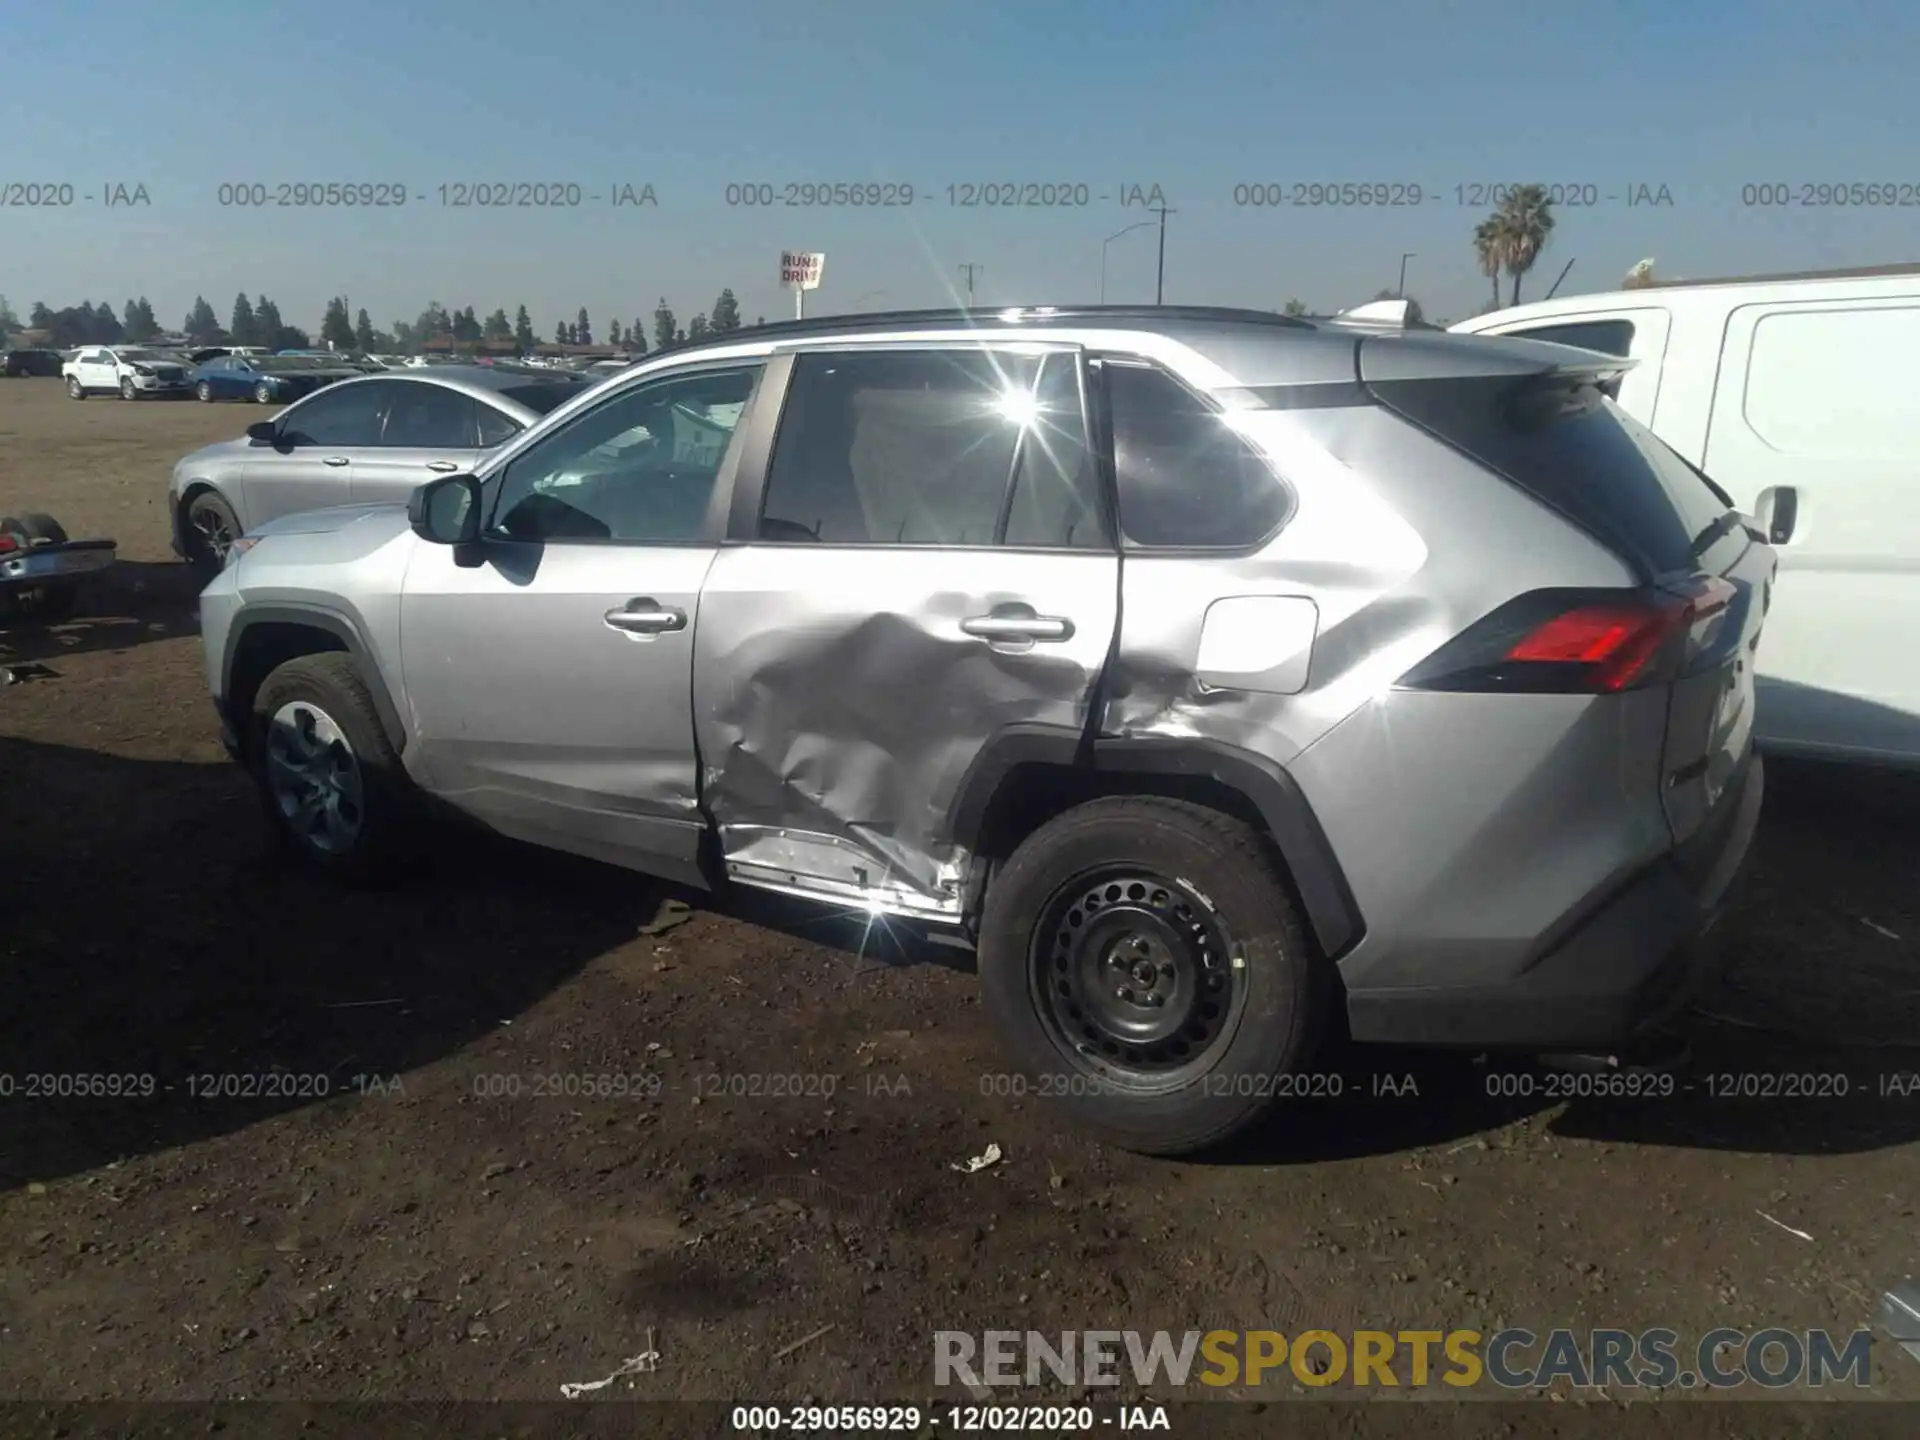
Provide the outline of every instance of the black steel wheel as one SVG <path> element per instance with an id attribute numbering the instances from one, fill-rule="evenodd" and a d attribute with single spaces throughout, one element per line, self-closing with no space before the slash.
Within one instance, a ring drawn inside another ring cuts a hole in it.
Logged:
<path id="1" fill-rule="evenodd" d="M 1031 1094 L 1063 1107 L 1081 1124 L 1131 1150 L 1168 1156 L 1205 1150 L 1252 1127 L 1282 1101 L 1310 1088 L 1288 1083 L 1303 1072 L 1326 1036 L 1331 969 L 1311 947 L 1296 912 L 1288 881 L 1267 838 L 1225 814 L 1195 804 L 1152 796 L 1118 796 L 1078 805 L 1036 829 L 991 877 L 981 915 L 977 951 L 983 1002 L 1018 1069 L 996 1093 Z"/>
<path id="2" fill-rule="evenodd" d="M 1233 940 L 1219 916 L 1182 880 L 1139 867 L 1116 866 L 1080 877 L 1059 892 L 1034 931 L 1030 960 L 1034 1002 L 1064 1056 L 1085 1071 L 1145 1090 L 1172 1088 L 1205 1071 L 1231 1030 L 1247 992 L 1232 964 Z"/>

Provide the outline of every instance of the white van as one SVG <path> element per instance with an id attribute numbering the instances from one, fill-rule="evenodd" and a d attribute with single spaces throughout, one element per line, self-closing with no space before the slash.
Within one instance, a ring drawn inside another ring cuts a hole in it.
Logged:
<path id="1" fill-rule="evenodd" d="M 1457 332 L 1516 335 L 1629 357 L 1634 363 L 1619 383 L 1617 402 L 1730 494 L 1737 506 L 1759 519 L 1779 550 L 1780 576 L 1757 666 L 1756 730 L 1761 743 L 1777 751 L 1920 766 L 1920 264 L 1871 270 L 1652 285 L 1642 289 L 1561 298 L 1505 309 L 1453 325 Z"/>

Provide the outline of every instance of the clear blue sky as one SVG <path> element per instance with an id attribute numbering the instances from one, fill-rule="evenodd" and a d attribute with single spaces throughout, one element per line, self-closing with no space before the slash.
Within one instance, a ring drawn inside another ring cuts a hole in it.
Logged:
<path id="1" fill-rule="evenodd" d="M 1102 240 L 1144 214 L 1120 206 L 1122 187 L 1160 185 L 1169 205 L 1165 289 L 1169 302 L 1333 307 L 1372 297 L 1411 250 L 1407 287 L 1435 316 L 1463 317 L 1485 301 L 1467 235 L 1484 208 L 1459 205 L 1453 186 L 1528 180 L 1597 189 L 1598 207 L 1560 209 L 1558 232 L 1525 287 L 1536 298 L 1576 258 L 1564 290 L 1608 289 L 1642 256 L 1683 277 L 1920 259 L 1920 209 L 1743 209 L 1742 184 L 1863 181 L 1920 186 L 1920 4 L 1703 0 L 1601 4 L 1017 0 L 649 4 L 631 0 L 328 0 L 321 4 L 11 0 L 0 8 L 0 182 L 72 183 L 78 196 L 144 183 L 150 207 L 0 210 L 0 289 L 16 310 L 146 294 L 170 327 L 203 292 L 224 321 L 237 291 L 271 294 L 289 322 L 315 327 L 327 296 L 343 293 L 383 326 L 426 305 L 528 306 L 543 335 L 585 305 L 595 324 L 649 314 L 663 294 L 684 321 L 731 285 L 748 320 L 792 312 L 776 272 L 782 246 L 827 251 L 826 279 L 810 310 L 941 304 L 970 260 L 982 303 L 1088 301 L 1099 293 Z M 881 211 L 729 208 L 729 182 L 897 181 L 920 191 L 912 208 Z M 401 209 L 246 211 L 218 205 L 222 182 L 403 182 L 410 199 Z M 1441 194 L 1402 209 L 1236 208 L 1236 183 L 1399 182 Z M 521 180 L 577 183 L 601 202 L 547 211 L 442 208 L 440 184 Z M 973 211 L 948 204 L 947 185 L 997 181 L 1085 183 L 1093 202 L 1085 209 Z M 1152 299 L 1156 235 L 1143 228 L 1109 247 L 1108 298 Z M 605 198 L 620 184 L 653 185 L 658 207 L 613 209 Z M 1624 197 L 1637 184 L 1670 191 L 1672 206 L 1628 208 Z"/>

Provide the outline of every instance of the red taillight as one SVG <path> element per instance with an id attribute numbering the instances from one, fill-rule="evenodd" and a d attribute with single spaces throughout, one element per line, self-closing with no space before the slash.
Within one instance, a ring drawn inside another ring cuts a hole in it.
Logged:
<path id="1" fill-rule="evenodd" d="M 0 553 L 9 552 L 21 548 L 15 536 L 5 532 L 0 532 Z"/>
<path id="2" fill-rule="evenodd" d="M 1611 693 L 1626 688 L 1658 654 L 1674 633 L 1688 622 L 1691 607 L 1685 600 L 1631 605 L 1603 605 L 1578 608 L 1558 615 L 1531 631 L 1507 651 L 1508 662 L 1582 665 L 1592 668 L 1588 676 L 1594 689 Z"/>
<path id="3" fill-rule="evenodd" d="M 1541 693 L 1613 693 L 1668 678 L 1687 655 L 1691 628 L 1726 608 L 1737 592 L 1723 580 L 1702 578 L 1683 593 L 1664 590 L 1605 591 L 1553 590 L 1531 592 L 1504 605 L 1437 650 L 1400 680 L 1402 686 L 1425 689 Z"/>

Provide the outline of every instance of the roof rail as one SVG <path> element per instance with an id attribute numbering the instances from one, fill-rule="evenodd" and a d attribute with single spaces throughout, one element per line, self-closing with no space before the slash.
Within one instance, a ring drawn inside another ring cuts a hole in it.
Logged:
<path id="1" fill-rule="evenodd" d="M 645 358 L 761 339 L 799 339 L 889 328 L 965 329 L 986 325 L 998 327 L 1010 324 L 1165 323 L 1234 323 L 1309 330 L 1315 328 L 1311 321 L 1267 311 L 1226 307 L 1143 305 L 1073 305 L 1065 306 L 1010 306 L 908 310 L 831 315 L 743 327 L 717 335 L 710 332 L 697 341 L 680 342 L 649 352 Z"/>

